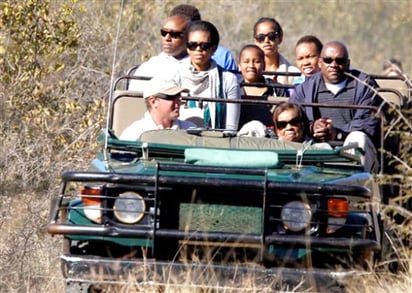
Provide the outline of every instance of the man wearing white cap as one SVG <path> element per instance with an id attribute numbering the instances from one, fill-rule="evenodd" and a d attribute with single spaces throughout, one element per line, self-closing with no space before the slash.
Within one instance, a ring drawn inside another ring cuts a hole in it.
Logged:
<path id="1" fill-rule="evenodd" d="M 145 113 L 143 118 L 134 122 L 122 132 L 119 138 L 123 140 L 137 140 L 145 131 L 160 129 L 187 129 L 191 127 L 197 127 L 194 123 L 178 119 L 180 113 L 181 99 L 181 92 L 188 92 L 188 89 L 180 87 L 172 80 L 164 80 L 154 78 L 148 82 L 143 92 L 143 96 L 146 101 L 147 110 Z"/>

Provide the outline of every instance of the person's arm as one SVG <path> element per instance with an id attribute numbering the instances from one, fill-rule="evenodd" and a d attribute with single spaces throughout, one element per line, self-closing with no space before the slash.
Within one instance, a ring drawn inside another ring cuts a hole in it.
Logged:
<path id="1" fill-rule="evenodd" d="M 353 118 L 349 123 L 342 128 L 342 131 L 348 133 L 352 131 L 360 131 L 364 132 L 376 142 L 380 135 L 380 120 L 374 117 L 374 111 L 367 109 L 360 109 L 356 110 Z M 357 88 L 354 104 L 356 105 L 373 106 L 378 107 L 381 105 L 382 101 L 381 97 L 375 93 L 374 88 L 378 85 L 372 80 L 370 80 L 367 85 L 362 83 L 358 83 Z"/>
<path id="2" fill-rule="evenodd" d="M 313 101 L 314 89 L 313 91 L 314 85 L 311 83 L 306 82 L 301 84 L 294 86 L 294 91 L 293 89 L 292 94 L 289 98 L 289 102 L 298 104 L 307 103 L 312 103 Z M 314 115 L 312 107 L 308 106 L 307 107 L 303 106 L 302 106 L 306 114 L 309 121 L 310 122 L 314 121 Z"/>
<path id="3" fill-rule="evenodd" d="M 338 133 L 336 129 L 333 127 L 333 123 L 330 119 L 319 117 L 315 117 L 314 114 L 313 107 L 307 106 L 308 107 L 303 107 L 308 119 L 310 127 L 309 128 L 310 133 L 316 141 L 322 141 L 335 140 Z M 292 95 L 289 99 L 289 102 L 300 104 L 301 103 L 313 103 L 313 101 L 320 83 L 321 77 L 320 73 L 305 80 L 302 84 L 295 85 L 294 90 Z"/>
<path id="4" fill-rule="evenodd" d="M 302 84 L 298 84 L 300 85 L 295 85 L 292 94 L 289 99 L 289 102 L 294 103 L 304 103 L 305 101 L 305 97 L 304 90 Z"/>
<path id="5" fill-rule="evenodd" d="M 235 75 L 229 72 L 223 72 L 223 86 L 225 94 L 225 98 L 230 99 L 240 99 L 241 95 L 241 91 Z M 240 114 L 240 104 L 236 103 L 226 103 L 226 120 L 225 122 L 226 126 L 225 128 L 229 130 L 238 130 L 238 125 Z"/>

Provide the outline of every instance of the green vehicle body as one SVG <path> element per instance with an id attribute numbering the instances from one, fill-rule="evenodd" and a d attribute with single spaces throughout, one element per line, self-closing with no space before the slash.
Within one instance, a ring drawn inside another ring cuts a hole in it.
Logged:
<path id="1" fill-rule="evenodd" d="M 239 137 L 211 137 L 214 147 L 206 147 L 210 142 L 206 136 L 201 147 L 179 145 L 179 137 L 189 137 L 195 135 L 181 130 L 154 131 L 147 141 L 127 142 L 109 136 L 106 147 L 110 152 L 98 154 L 88 171 L 65 172 L 62 176 L 63 182 L 62 193 L 53 200 L 48 229 L 49 233 L 64 235 L 65 249 L 62 257 L 63 271 L 68 281 L 92 282 L 90 271 L 106 271 L 104 279 L 112 280 L 119 277 L 111 271 L 114 263 L 125 271 L 139 265 L 147 267 L 149 258 L 153 270 L 173 266 L 186 266 L 175 259 L 185 245 L 190 253 L 181 257 L 187 259 L 193 255 L 210 255 L 206 250 L 214 250 L 214 258 L 206 260 L 209 268 L 226 272 L 238 266 L 243 262 L 257 264 L 252 268 L 245 267 L 245 273 L 258 269 L 266 276 L 286 264 L 299 267 L 304 266 L 308 257 L 319 260 L 317 274 L 325 274 L 324 268 L 338 263 L 349 269 L 364 265 L 380 252 L 379 189 L 370 173 L 364 171 L 362 166 L 342 149 L 328 150 L 309 148 L 304 151 L 301 161 L 297 155 L 303 144 L 281 143 L 278 149 L 248 149 L 248 142 L 262 140 L 263 144 L 274 143 L 270 138 L 244 138 L 239 145 Z M 133 224 L 122 223 L 114 215 L 113 203 L 118 195 L 127 191 L 137 192 L 142 195 L 146 203 L 143 219 Z M 288 231 L 280 218 L 282 207 L 290 201 L 302 201 L 311 215 L 310 224 L 299 231 Z M 78 191 L 74 192 L 69 187 L 74 181 L 78 184 L 102 188 L 102 195 L 97 195 L 105 205 L 99 208 L 101 221 L 97 223 L 85 214 L 85 210 L 89 210 Z M 346 199 L 349 211 L 337 216 L 338 222 L 334 222 L 327 211 L 327 199 Z M 190 151 L 213 154 L 212 162 L 187 162 Z M 215 142 L 220 139 L 226 144 L 228 140 L 237 140 L 237 148 L 218 148 Z M 215 157 L 226 158 L 229 154 L 233 156 L 229 162 L 216 163 Z M 202 268 L 206 263 L 190 261 L 192 267 Z M 169 138 L 169 144 L 151 142 Z M 146 250 L 148 255 L 139 255 L 140 250 Z M 254 165 L 249 158 L 254 158 L 258 163 Z M 133 257 L 125 258 L 132 251 Z M 335 232 L 326 231 L 337 228 Z"/>
<path id="2" fill-rule="evenodd" d="M 68 284 L 101 282 L 119 280 L 120 276 L 145 267 L 145 274 L 136 273 L 135 281 L 142 281 L 142 275 L 155 279 L 162 274 L 155 274 L 160 270 L 185 270 L 206 272 L 232 280 L 247 275 L 261 276 L 260 280 L 271 280 L 276 276 L 298 283 L 304 278 L 315 275 L 334 279 L 353 274 L 355 269 L 363 269 L 382 254 L 382 222 L 380 218 L 381 189 L 372 173 L 366 172 L 360 162 L 357 148 L 338 146 L 326 149 L 322 146 L 280 141 L 272 138 L 240 137 L 224 131 L 203 129 L 181 130 L 160 130 L 145 132 L 138 141 L 121 141 L 113 133 L 116 123 L 115 106 L 120 98 L 141 99 L 141 94 L 124 91 L 111 100 L 107 127 L 98 139 L 102 144 L 102 150 L 91 163 L 87 171 L 69 171 L 62 174 L 61 192 L 52 199 L 48 229 L 49 234 L 63 236 L 64 246 L 61 258 L 63 271 Z"/>

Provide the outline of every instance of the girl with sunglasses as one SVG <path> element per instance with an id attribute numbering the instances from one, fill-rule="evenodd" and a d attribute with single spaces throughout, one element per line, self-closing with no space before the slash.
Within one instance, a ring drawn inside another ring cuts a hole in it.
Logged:
<path id="1" fill-rule="evenodd" d="M 191 96 L 198 97 L 229 99 L 240 99 L 240 88 L 235 74 L 224 70 L 211 58 L 219 43 L 219 34 L 215 26 L 209 22 L 200 20 L 191 22 L 187 28 L 186 32 L 187 36 L 187 50 L 189 58 L 179 66 L 178 71 L 174 78 L 179 85 L 188 89 Z M 201 113 L 203 117 L 203 125 L 206 128 L 232 130 L 236 131 L 238 127 L 240 108 L 239 104 L 231 103 L 203 102 L 202 108 L 196 101 L 189 101 L 187 107 L 192 108 L 197 108 Z M 184 110 L 182 110 L 182 118 L 186 115 Z"/>
<path id="2" fill-rule="evenodd" d="M 265 71 L 276 72 L 291 72 L 300 73 L 299 69 L 295 67 L 283 56 L 278 52 L 279 46 L 283 39 L 283 30 L 279 23 L 274 18 L 262 17 L 255 23 L 253 31 L 255 44 L 261 48 L 265 55 Z M 267 76 L 273 78 L 280 83 L 285 84 L 293 84 L 295 77 L 291 76 L 278 76 Z"/>

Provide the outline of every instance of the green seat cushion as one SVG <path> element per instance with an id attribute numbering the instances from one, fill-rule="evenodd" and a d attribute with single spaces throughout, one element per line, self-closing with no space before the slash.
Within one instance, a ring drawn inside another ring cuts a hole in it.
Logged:
<path id="1" fill-rule="evenodd" d="M 199 165 L 229 167 L 252 168 L 279 168 L 282 164 L 279 160 L 278 154 L 276 152 L 268 151 L 227 150 L 221 149 L 199 148 L 189 148 L 185 150 L 185 162 Z"/>

